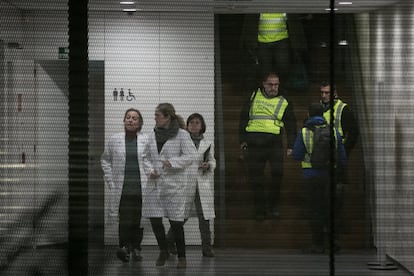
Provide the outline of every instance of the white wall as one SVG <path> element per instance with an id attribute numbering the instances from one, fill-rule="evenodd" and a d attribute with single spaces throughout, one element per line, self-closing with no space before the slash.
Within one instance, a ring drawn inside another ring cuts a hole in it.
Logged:
<path id="1" fill-rule="evenodd" d="M 203 4 L 196 8 L 196 12 L 184 11 L 157 11 L 130 15 L 120 12 L 91 11 L 89 15 L 89 60 L 104 60 L 105 64 L 105 140 L 115 132 L 123 131 L 122 120 L 125 110 L 131 106 L 142 110 L 144 120 L 143 131 L 152 131 L 154 125 L 153 116 L 156 105 L 161 102 L 171 102 L 176 108 L 177 113 L 186 118 L 193 112 L 199 112 L 205 117 L 207 126 L 206 137 L 214 142 L 214 16 L 212 12 L 205 12 L 209 5 Z M 36 147 L 28 156 L 36 166 L 35 191 L 57 191 L 66 195 L 67 187 L 67 166 L 68 104 L 66 87 L 59 86 L 49 72 L 42 67 L 44 61 L 57 60 L 59 47 L 68 47 L 67 12 L 63 10 L 33 11 L 21 13 L 2 2 L 2 21 L 1 38 L 8 42 L 18 42 L 21 46 L 18 59 L 20 64 L 25 64 L 25 73 L 16 81 L 27 85 L 29 77 L 32 81 L 28 92 L 35 96 L 34 103 L 36 107 L 32 119 L 36 118 L 32 126 L 37 129 L 31 138 L 27 137 L 24 141 L 30 141 L 30 148 L 34 148 L 33 140 Z M 200 242 L 196 219 L 192 219 L 186 226 L 188 244 Z M 66 208 L 68 198 L 63 198 L 59 208 L 61 221 L 67 221 Z M 113 101 L 113 88 L 125 90 L 125 99 Z M 116 227 L 106 233 L 112 233 L 109 238 L 110 243 L 116 242 Z M 144 243 L 155 243 L 152 233 L 147 235 Z M 127 101 L 128 89 L 135 96 L 135 100 Z M 149 224 L 146 224 L 146 234 L 151 232 Z M 59 230 L 63 236 L 67 232 Z M 60 215 L 54 212 L 53 217 Z M 54 236 L 53 232 L 46 236 Z"/>
<path id="2" fill-rule="evenodd" d="M 143 132 L 151 132 L 154 126 L 153 114 L 157 105 L 162 102 L 170 102 L 175 106 L 177 114 L 182 115 L 186 119 L 191 113 L 198 112 L 205 116 L 207 127 L 206 137 L 214 142 L 214 17 L 212 13 L 164 12 L 157 12 L 137 13 L 129 15 L 118 12 L 95 12 L 91 11 L 89 19 L 89 56 L 91 60 L 105 60 L 105 139 L 117 132 L 123 131 L 122 121 L 125 110 L 131 107 L 138 108 L 142 113 L 144 120 Z M 190 219 L 185 228 L 186 232 L 186 239 L 188 244 L 200 244 L 197 219 Z M 116 243 L 117 231 L 116 225 L 106 225 L 106 243 Z M 155 242 L 149 223 L 144 221 L 144 244 L 154 244 Z M 126 97 L 129 90 L 136 98 L 128 102 Z M 119 93 L 122 87 L 125 94 L 124 100 L 120 100 Z M 117 101 L 114 100 L 113 91 L 116 87 L 118 94 Z"/>
<path id="3" fill-rule="evenodd" d="M 413 226 L 414 218 L 414 189 L 412 182 L 414 175 L 413 167 L 414 157 L 414 149 L 413 145 L 414 135 L 414 116 L 412 110 L 414 102 L 414 93 L 412 89 L 414 82 L 413 76 L 414 66 L 414 51 L 412 45 L 414 45 L 414 21 L 412 15 L 414 11 L 414 5 L 411 1 L 368 14 L 359 16 L 359 34 L 363 41 L 361 53 L 369 54 L 369 58 L 362 60 L 364 78 L 366 82 L 366 99 L 371 117 L 372 125 L 369 126 L 374 134 L 375 157 L 373 161 L 375 172 L 375 183 L 376 207 L 374 217 L 375 242 L 380 254 L 387 255 L 391 257 L 413 272 L 414 268 L 414 230 Z M 370 26 L 368 39 L 364 34 L 366 25 Z M 379 256 L 381 260 L 384 256 Z"/>

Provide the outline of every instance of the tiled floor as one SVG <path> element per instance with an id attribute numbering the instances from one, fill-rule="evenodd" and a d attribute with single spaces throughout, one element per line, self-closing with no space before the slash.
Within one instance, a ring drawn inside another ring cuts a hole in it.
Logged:
<path id="1" fill-rule="evenodd" d="M 355 276 L 400 276 L 413 275 L 401 268 L 395 270 L 370 270 L 366 263 L 377 261 L 374 251 L 344 251 L 335 256 L 335 264 L 334 262 L 335 274 L 330 274 L 329 257 L 327 254 L 323 255 L 306 255 L 297 250 L 242 249 L 238 248 L 215 249 L 216 254 L 216 258 L 207 258 L 201 256 L 200 248 L 196 246 L 187 247 L 187 269 L 176 269 L 176 257 L 170 258 L 164 267 L 155 267 L 155 261 L 158 255 L 158 249 L 154 246 L 145 246 L 142 251 L 143 261 L 139 262 L 122 263 L 115 256 L 115 248 L 108 248 L 105 252 L 103 264 L 92 266 L 91 275 L 212 275 L 270 275 L 293 276 L 314 276 L 332 275 Z"/>

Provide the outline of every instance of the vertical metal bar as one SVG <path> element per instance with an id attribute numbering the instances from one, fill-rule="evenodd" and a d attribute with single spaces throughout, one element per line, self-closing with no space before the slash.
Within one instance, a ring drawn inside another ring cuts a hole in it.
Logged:
<path id="1" fill-rule="evenodd" d="M 225 246 L 226 230 L 225 226 L 226 214 L 225 191 L 225 173 L 224 134 L 223 113 L 222 96 L 221 74 L 220 43 L 219 22 L 218 15 L 215 15 L 215 32 L 214 30 L 215 38 L 215 92 L 215 129 L 216 145 L 218 145 L 219 152 L 218 165 L 216 170 L 217 174 L 216 180 L 219 184 L 219 218 L 218 229 L 219 227 L 218 243 L 221 247 Z"/>
<path id="2" fill-rule="evenodd" d="M 81 1 L 69 0 L 68 18 L 69 28 L 69 222 L 68 269 L 69 275 L 88 275 L 88 269 L 88 172 L 89 147 L 88 136 L 88 107 L 89 103 L 88 90 L 88 1 Z"/>
<path id="3" fill-rule="evenodd" d="M 329 54 L 330 66 L 329 74 L 330 88 L 330 115 L 331 129 L 331 161 L 335 161 L 336 144 L 335 146 L 334 131 L 335 131 L 334 124 L 334 95 L 333 91 L 335 86 L 335 31 L 335 0 L 330 0 L 330 25 L 329 29 L 330 33 L 330 50 Z M 334 250 L 335 244 L 335 202 L 336 180 L 336 173 L 335 162 L 331 162 L 330 175 L 330 205 L 329 220 L 330 224 L 329 239 L 329 261 L 330 275 L 335 275 L 335 254 Z"/>

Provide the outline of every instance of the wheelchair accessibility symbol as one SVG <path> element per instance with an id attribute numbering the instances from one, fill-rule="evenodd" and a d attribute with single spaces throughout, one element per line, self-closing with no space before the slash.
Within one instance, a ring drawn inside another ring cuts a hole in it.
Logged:
<path id="1" fill-rule="evenodd" d="M 131 101 L 134 100 L 135 101 L 136 100 L 134 94 L 133 96 L 133 92 L 132 94 L 129 88 L 128 90 L 128 94 L 127 97 L 126 95 L 127 101 Z"/>
<path id="2" fill-rule="evenodd" d="M 122 87 L 118 93 L 118 90 L 115 88 L 113 91 L 113 101 L 124 101 L 124 97 L 127 101 L 135 101 L 136 99 L 135 95 L 131 92 L 131 89 L 128 89 L 128 95 L 125 96 L 123 88 Z"/>

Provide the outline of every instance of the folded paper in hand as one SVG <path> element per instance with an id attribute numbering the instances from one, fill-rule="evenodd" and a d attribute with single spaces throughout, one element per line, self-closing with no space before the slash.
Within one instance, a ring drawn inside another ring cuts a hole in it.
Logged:
<path id="1" fill-rule="evenodd" d="M 208 162 L 209 160 L 209 155 L 211 147 L 211 144 L 204 153 L 203 156 L 203 162 Z"/>

